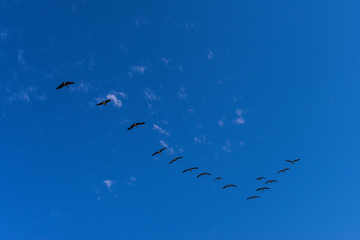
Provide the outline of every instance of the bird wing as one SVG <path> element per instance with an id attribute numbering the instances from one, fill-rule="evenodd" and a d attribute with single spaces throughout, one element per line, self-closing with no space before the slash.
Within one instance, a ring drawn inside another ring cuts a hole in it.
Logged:
<path id="1" fill-rule="evenodd" d="M 184 157 L 177 157 L 176 160 L 182 159 Z"/>
<path id="2" fill-rule="evenodd" d="M 169 164 L 173 163 L 175 160 L 175 159 L 171 161 L 170 160 Z"/>
<path id="3" fill-rule="evenodd" d="M 131 130 L 135 125 L 136 124 L 132 124 L 127 130 Z"/>
<path id="4" fill-rule="evenodd" d="M 258 188 L 258 189 L 255 190 L 258 191 L 262 190 L 262 188 Z"/>
<path id="5" fill-rule="evenodd" d="M 105 102 L 101 102 L 97 104 L 97 106 L 105 104 L 103 103 Z"/>
<path id="6" fill-rule="evenodd" d="M 291 163 L 293 162 L 290 160 L 284 160 Z"/>
<path id="7" fill-rule="evenodd" d="M 111 101 L 111 99 L 107 99 L 109 100 L 105 100 L 105 103 L 107 103 Z"/>
<path id="8" fill-rule="evenodd" d="M 222 188 L 224 189 L 228 187 L 230 185 L 226 185 Z"/>
<path id="9" fill-rule="evenodd" d="M 283 170 L 280 170 L 280 172 L 279 170 L 277 174 L 281 173 Z"/>
<path id="10" fill-rule="evenodd" d="M 284 171 L 291 169 L 289 168 L 285 168 Z"/>
<path id="11" fill-rule="evenodd" d="M 56 89 L 59 89 L 65 86 L 62 82 Z"/>
<path id="12" fill-rule="evenodd" d="M 186 173 L 184 172 L 189 171 L 189 169 L 185 169 L 187 170 L 184 170 L 181 172 Z"/>
<path id="13" fill-rule="evenodd" d="M 294 162 L 300 161 L 300 159 L 295 159 Z"/>
<path id="14" fill-rule="evenodd" d="M 191 168 L 192 169 L 190 170 L 199 169 L 198 167 L 195 167 Z"/>
<path id="15" fill-rule="evenodd" d="M 65 82 L 68 84 L 74 84 L 74 82 Z"/>
<path id="16" fill-rule="evenodd" d="M 263 188 L 265 189 L 269 189 L 271 188 L 265 187 Z"/>
<path id="17" fill-rule="evenodd" d="M 165 146 L 163 149 L 159 150 L 161 152 L 167 148 Z"/>
<path id="18" fill-rule="evenodd" d="M 198 178 L 203 175 L 202 173 L 198 175 L 197 178 Z"/>
<path id="19" fill-rule="evenodd" d="M 137 123 L 137 125 L 142 125 L 146 123 L 144 122 L 139 122 L 141 123 Z"/>
<path id="20" fill-rule="evenodd" d="M 154 153 L 151 155 L 153 156 L 155 155 L 158 154 L 158 151 Z"/>

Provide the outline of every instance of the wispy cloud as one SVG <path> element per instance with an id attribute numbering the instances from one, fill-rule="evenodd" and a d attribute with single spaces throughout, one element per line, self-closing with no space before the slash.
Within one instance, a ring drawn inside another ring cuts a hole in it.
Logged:
<path id="1" fill-rule="evenodd" d="M 126 94 L 123 92 L 117 92 L 113 91 L 112 93 L 107 94 L 106 98 L 112 100 L 114 105 L 119 108 L 121 108 L 123 105 L 122 100 L 120 98 L 124 99 L 125 97 L 126 99 Z"/>
<path id="2" fill-rule="evenodd" d="M 214 54 L 210 49 L 208 52 L 207 58 L 208 60 L 212 60 L 214 58 Z"/>
<path id="3" fill-rule="evenodd" d="M 27 67 L 26 66 L 26 63 L 24 57 L 24 51 L 20 49 L 18 51 L 17 58 L 19 65 L 23 68 Z"/>
<path id="4" fill-rule="evenodd" d="M 110 192 L 111 190 L 111 189 L 114 183 L 114 181 L 110 180 L 104 180 L 103 183 L 108 189 Z"/>
<path id="5" fill-rule="evenodd" d="M 137 180 L 136 177 L 130 177 L 129 181 L 127 182 L 128 186 L 132 186 Z"/>
<path id="6" fill-rule="evenodd" d="M 200 135 L 202 136 L 198 136 L 194 137 L 194 142 L 197 143 L 205 143 L 206 141 L 206 136 L 204 135 Z"/>
<path id="7" fill-rule="evenodd" d="M 162 134 L 166 134 L 164 135 L 169 136 L 170 134 L 170 133 L 163 129 L 159 126 L 157 124 L 153 124 L 153 129 L 157 131 Z"/>
<path id="8" fill-rule="evenodd" d="M 180 88 L 177 94 L 180 99 L 187 100 L 187 97 L 188 95 L 185 88 L 184 87 L 180 87 Z"/>
<path id="9" fill-rule="evenodd" d="M 169 59 L 168 59 L 164 57 L 163 56 L 160 60 L 166 65 L 170 64 L 169 63 Z"/>
<path id="10" fill-rule="evenodd" d="M 29 103 L 31 101 L 31 97 L 35 97 L 35 98 L 40 100 L 44 100 L 47 98 L 45 94 L 40 94 L 38 93 L 36 88 L 32 86 L 24 87 L 20 86 L 16 91 L 9 89 L 11 88 L 6 88 L 6 90 L 8 94 L 8 101 L 11 103 L 18 101 L 21 101 Z"/>
<path id="11" fill-rule="evenodd" d="M 153 101 L 160 100 L 160 97 L 155 94 L 151 89 L 147 88 L 145 90 L 144 88 L 144 92 L 143 90 L 145 97 L 145 99 L 149 101 Z"/>
<path id="12" fill-rule="evenodd" d="M 5 30 L 1 30 L 0 33 L 0 37 L 1 41 L 5 42 L 7 40 L 8 36 L 8 31 L 6 28 Z"/>
<path id="13" fill-rule="evenodd" d="M 243 119 L 243 115 L 244 111 L 241 109 L 237 109 L 236 112 L 237 117 L 236 118 L 234 121 L 234 123 L 238 125 L 242 125 L 246 123 L 244 117 Z"/>
<path id="14" fill-rule="evenodd" d="M 174 154 L 175 152 L 173 148 L 168 146 L 168 145 L 165 141 L 161 140 L 159 141 L 162 146 L 167 148 L 167 149 L 170 154 Z"/>
<path id="15" fill-rule="evenodd" d="M 223 118 L 218 121 L 219 126 L 222 127 L 225 125 L 225 115 Z"/>
<path id="16" fill-rule="evenodd" d="M 222 147 L 222 148 L 224 151 L 230 153 L 228 152 L 232 152 L 231 145 L 231 141 L 227 139 L 226 141 L 225 139 L 225 143 Z"/>

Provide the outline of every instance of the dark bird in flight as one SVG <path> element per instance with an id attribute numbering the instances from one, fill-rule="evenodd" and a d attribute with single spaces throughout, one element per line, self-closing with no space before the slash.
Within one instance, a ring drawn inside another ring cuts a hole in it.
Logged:
<path id="1" fill-rule="evenodd" d="M 163 148 L 158 151 L 157 151 L 151 155 L 153 156 L 157 154 L 161 155 L 161 152 L 165 150 L 167 148 L 165 147 Z"/>
<path id="2" fill-rule="evenodd" d="M 301 159 L 296 159 L 292 161 L 290 160 L 284 160 L 286 161 L 293 164 Z"/>
<path id="3" fill-rule="evenodd" d="M 184 173 L 188 171 L 192 171 L 193 170 L 198 169 L 198 167 L 194 167 L 181 171 Z"/>
<path id="4" fill-rule="evenodd" d="M 271 188 L 263 187 L 262 188 L 258 188 L 256 191 L 258 191 L 263 190 L 261 191 L 266 190 Z"/>
<path id="5" fill-rule="evenodd" d="M 223 177 L 218 177 L 213 180 L 221 180 L 222 178 Z"/>
<path id="6" fill-rule="evenodd" d="M 259 177 L 257 178 L 256 179 L 256 180 L 261 181 L 263 179 L 265 179 L 265 177 Z"/>
<path id="7" fill-rule="evenodd" d="M 201 177 L 199 176 L 212 175 L 210 173 L 202 173 L 198 175 L 197 178 Z"/>
<path id="8" fill-rule="evenodd" d="M 275 182 L 279 182 L 276 180 L 270 180 L 265 183 L 266 184 Z"/>
<path id="9" fill-rule="evenodd" d="M 103 101 L 97 104 L 97 106 L 102 105 L 103 105 L 107 106 L 107 103 L 111 101 L 111 99 L 110 99 Z"/>
<path id="10" fill-rule="evenodd" d="M 227 184 L 229 185 L 226 185 L 222 188 L 224 189 L 228 187 L 236 187 L 238 186 L 231 184 Z"/>
<path id="11" fill-rule="evenodd" d="M 250 196 L 252 197 L 248 197 L 247 200 L 251 199 L 260 198 L 260 196 Z"/>
<path id="12" fill-rule="evenodd" d="M 176 158 L 172 160 L 170 160 L 172 161 L 168 163 L 170 164 L 177 161 L 178 160 L 184 157 L 178 157 Z"/>
<path id="13" fill-rule="evenodd" d="M 73 84 L 75 83 L 73 82 L 63 82 L 55 89 L 59 89 L 64 87 L 64 86 L 68 87 L 68 85 Z"/>
<path id="14" fill-rule="evenodd" d="M 291 168 L 287 168 L 283 169 L 277 172 L 279 173 L 276 174 L 282 173 L 280 172 L 284 173 L 286 173 L 284 172 L 290 169 Z"/>
<path id="15" fill-rule="evenodd" d="M 131 130 L 133 128 L 139 126 L 137 125 L 142 125 L 146 123 L 144 122 L 140 122 L 138 123 L 134 123 L 126 130 Z"/>

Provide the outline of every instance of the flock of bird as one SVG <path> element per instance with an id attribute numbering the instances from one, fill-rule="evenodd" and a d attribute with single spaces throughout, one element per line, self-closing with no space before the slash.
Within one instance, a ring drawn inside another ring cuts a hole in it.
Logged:
<path id="1" fill-rule="evenodd" d="M 69 87 L 69 85 L 71 85 L 75 83 L 76 82 L 63 82 L 55 89 L 60 89 L 64 87 Z M 134 123 L 128 128 L 127 129 L 128 131 L 132 129 L 145 124 L 145 122 L 136 122 L 138 123 Z M 194 170 L 198 170 L 200 168 L 198 167 L 192 167 L 182 171 L 182 173 L 191 172 Z M 108 99 L 101 102 L 97 103 L 97 106 L 103 105 L 107 107 L 107 102 L 108 104 L 111 100 L 112 99 Z M 152 156 L 159 155 L 165 150 L 166 150 L 166 147 L 163 148 L 153 153 Z M 198 178 L 202 176 L 210 176 L 213 174 L 205 172 L 203 172 L 199 174 L 198 173 L 197 178 Z M 174 163 L 183 158 L 184 157 L 176 157 L 169 162 L 169 165 Z M 268 187 L 261 187 L 255 190 L 256 192 L 261 191 L 270 190 L 270 188 Z M 221 188 L 223 189 L 234 187 L 238 187 L 236 185 L 232 184 L 228 184 L 224 186 Z M 293 160 L 286 160 L 284 161 L 291 163 L 293 166 L 296 162 L 300 161 L 300 159 L 297 159 Z M 289 170 L 291 169 L 289 168 L 285 168 L 278 171 L 277 174 L 284 173 Z M 245 198 L 248 200 L 253 199 L 260 198 L 260 196 L 255 195 Z M 279 181 L 273 179 L 265 182 L 265 184 L 274 183 L 278 182 Z M 257 181 L 262 182 L 263 179 L 267 179 L 264 177 L 259 177 L 254 180 Z M 220 181 L 223 177 L 215 177 L 214 180 L 216 181 Z"/>

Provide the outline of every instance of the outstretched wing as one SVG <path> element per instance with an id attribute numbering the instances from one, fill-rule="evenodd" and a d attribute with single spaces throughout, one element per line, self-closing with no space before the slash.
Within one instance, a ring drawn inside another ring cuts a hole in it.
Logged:
<path id="1" fill-rule="evenodd" d="M 167 148 L 165 147 L 160 150 L 159 151 L 161 152 Z"/>
<path id="2" fill-rule="evenodd" d="M 109 100 L 105 100 L 105 103 L 107 103 L 111 101 L 111 99 L 107 99 Z"/>
<path id="3" fill-rule="evenodd" d="M 192 167 L 191 170 L 200 169 L 197 167 Z"/>
<path id="4" fill-rule="evenodd" d="M 74 84 L 74 82 L 66 82 L 66 84 Z"/>
<path id="5" fill-rule="evenodd" d="M 290 163 L 293 163 L 293 161 L 289 160 L 284 160 Z"/>
<path id="6" fill-rule="evenodd" d="M 290 169 L 291 168 L 285 168 L 284 171 L 286 171 Z"/>
<path id="7" fill-rule="evenodd" d="M 269 190 L 271 188 L 265 187 L 263 189 Z"/>
<path id="8" fill-rule="evenodd" d="M 59 89 L 65 86 L 62 82 L 56 89 Z"/>
<path id="9" fill-rule="evenodd" d="M 141 123 L 137 123 L 137 125 L 142 125 L 146 123 L 144 122 L 139 122 Z"/>
<path id="10" fill-rule="evenodd" d="M 300 159 L 295 159 L 294 162 L 300 161 Z"/>
<path id="11" fill-rule="evenodd" d="M 276 173 L 278 174 L 284 171 L 285 170 L 281 170 Z"/>
<path id="12" fill-rule="evenodd" d="M 260 188 L 256 189 L 256 191 L 264 190 L 262 189 L 264 188 Z"/>
<path id="13" fill-rule="evenodd" d="M 224 189 L 230 186 L 228 185 L 226 185 L 222 188 Z"/>
<path id="14" fill-rule="evenodd" d="M 132 124 L 127 130 L 131 130 L 135 125 L 136 124 Z"/>
<path id="15" fill-rule="evenodd" d="M 203 175 L 205 174 L 202 173 L 197 176 L 197 178 L 198 178 Z"/>
<path id="16" fill-rule="evenodd" d="M 105 104 L 103 103 L 105 102 L 101 102 L 97 104 L 97 106 Z"/>
<path id="17" fill-rule="evenodd" d="M 185 170 L 181 171 L 184 173 L 190 170 L 191 169 L 187 169 Z"/>

